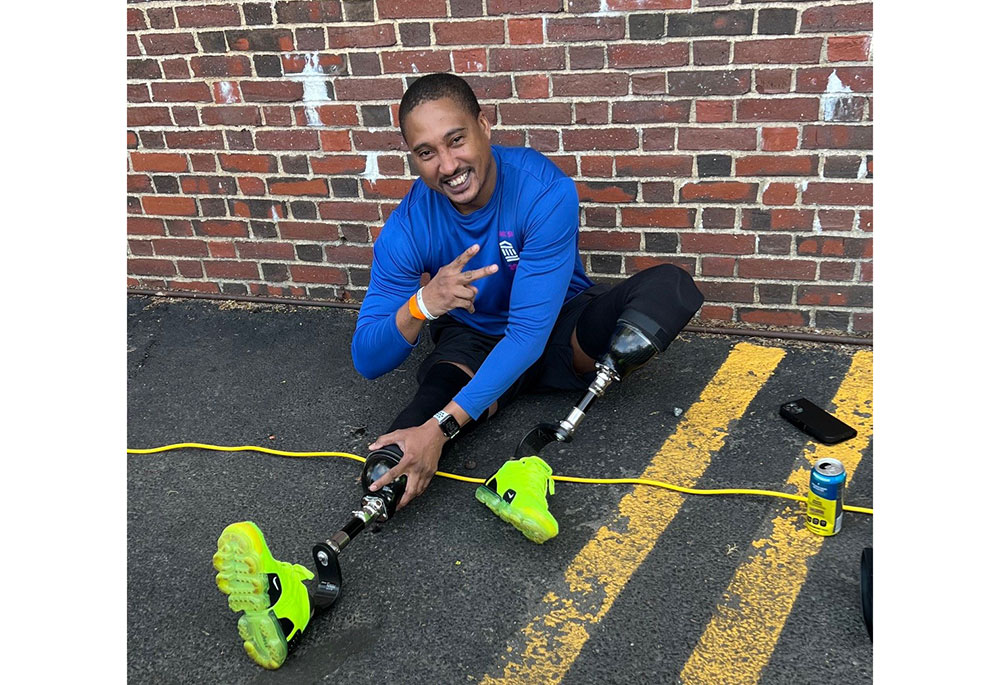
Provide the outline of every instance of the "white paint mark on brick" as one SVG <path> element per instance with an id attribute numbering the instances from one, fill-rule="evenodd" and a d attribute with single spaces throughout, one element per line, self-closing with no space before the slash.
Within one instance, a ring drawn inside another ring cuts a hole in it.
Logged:
<path id="1" fill-rule="evenodd" d="M 822 232 L 822 228 L 820 220 L 820 212 L 817 210 L 814 215 L 812 227 L 815 232 Z"/>
<path id="2" fill-rule="evenodd" d="M 823 110 L 824 121 L 835 121 L 837 106 L 845 96 L 853 93 L 852 89 L 840 81 L 835 69 L 829 76 L 827 86 L 825 91 L 821 97 L 821 103 Z"/>
<path id="3" fill-rule="evenodd" d="M 280 217 L 275 206 L 273 205 L 272 205 L 271 210 L 271 214 L 272 218 L 276 221 L 280 221 Z"/>
<path id="4" fill-rule="evenodd" d="M 329 102 L 330 98 L 327 88 L 327 76 L 323 71 L 319 58 L 318 51 L 305 54 L 305 62 L 302 72 L 297 74 L 288 74 L 289 78 L 301 81 L 303 85 L 303 96 L 302 100 L 305 105 L 304 110 L 307 125 L 317 127 L 323 125 L 315 103 Z"/>
<path id="5" fill-rule="evenodd" d="M 234 103 L 238 101 L 236 94 L 233 89 L 233 83 L 228 81 L 220 81 L 218 84 L 219 92 L 223 103 L 227 104 Z"/>
<path id="6" fill-rule="evenodd" d="M 855 210 L 854 217 L 852 227 L 852 231 L 856 231 L 860 230 L 860 212 Z"/>
<path id="7" fill-rule="evenodd" d="M 863 156 L 861 160 L 857 174 L 857 179 L 862 179 L 866 178 L 867 174 L 867 158 Z"/>
<path id="8" fill-rule="evenodd" d="M 417 66 L 415 63 L 411 63 L 412 73 L 416 74 L 419 71 Z"/>
<path id="9" fill-rule="evenodd" d="M 379 178 L 378 163 L 377 157 L 378 153 L 374 151 L 365 152 L 366 158 L 366 167 L 361 177 L 373 183 Z"/>

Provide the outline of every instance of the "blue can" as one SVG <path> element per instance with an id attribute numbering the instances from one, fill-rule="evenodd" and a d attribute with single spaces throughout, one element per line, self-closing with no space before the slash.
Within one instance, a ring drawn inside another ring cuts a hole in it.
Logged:
<path id="1" fill-rule="evenodd" d="M 809 491 L 807 497 L 807 508 L 806 525 L 809 530 L 823 536 L 831 536 L 840 531 L 842 521 L 846 475 L 845 467 L 838 459 L 825 458 L 818 461 L 811 471 Z"/>

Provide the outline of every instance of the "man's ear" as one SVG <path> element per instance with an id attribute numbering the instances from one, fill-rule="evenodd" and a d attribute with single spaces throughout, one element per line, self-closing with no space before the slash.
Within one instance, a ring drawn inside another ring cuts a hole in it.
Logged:
<path id="1" fill-rule="evenodd" d="M 491 130 L 490 122 L 486 117 L 484 112 L 481 110 L 478 117 L 478 122 L 483 131 L 487 139 L 489 139 Z"/>

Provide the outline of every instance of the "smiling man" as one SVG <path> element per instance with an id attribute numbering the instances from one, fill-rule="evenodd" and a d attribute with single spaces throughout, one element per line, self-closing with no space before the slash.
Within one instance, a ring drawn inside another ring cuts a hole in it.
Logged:
<path id="1" fill-rule="evenodd" d="M 368 449 L 390 454 L 396 465 L 370 485 L 373 492 L 405 476 L 405 491 L 395 509 L 404 507 L 426 489 L 449 442 L 485 420 L 522 390 L 586 390 L 595 377 L 595 363 L 621 342 L 631 368 L 638 368 L 671 342 L 702 304 L 703 298 L 687 272 L 667 264 L 644 270 L 613 286 L 595 284 L 587 277 L 578 251 L 579 203 L 574 182 L 541 154 L 531 149 L 490 146 L 490 125 L 468 83 L 451 74 L 430 74 L 415 81 L 404 94 L 399 110 L 400 128 L 419 178 L 388 219 L 375 244 L 370 284 L 362 305 L 352 343 L 354 366 L 369 379 L 396 369 L 409 355 L 426 325 L 434 348 L 418 367 L 415 397 Z M 307 568 L 274 559 L 257 525 L 246 520 L 223 530 L 213 562 L 218 571 L 216 582 L 240 617 L 239 631 L 248 655 L 265 668 L 278 668 L 316 611 L 305 583 L 314 576 Z M 552 492 L 552 469 L 537 455 L 507 462 L 475 493 L 478 499 L 533 541 L 541 543 L 558 533 L 558 524 L 548 509 L 547 494 Z"/>

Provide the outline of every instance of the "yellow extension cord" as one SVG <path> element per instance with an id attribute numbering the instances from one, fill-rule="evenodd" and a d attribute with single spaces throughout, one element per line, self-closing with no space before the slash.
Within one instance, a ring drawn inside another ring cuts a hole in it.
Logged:
<path id="1" fill-rule="evenodd" d="M 702 495 L 753 495 L 777 497 L 806 503 L 806 497 L 776 491 L 734 488 L 716 489 L 696 489 L 679 486 L 656 480 L 623 478 L 613 479 L 580 478 L 554 475 L 553 480 L 564 482 L 596 484 L 629 484 L 654 486 L 687 494 Z M 193 448 L 228 452 L 245 451 L 255 451 L 273 455 L 289 457 L 342 457 L 361 462 L 367 461 L 362 457 L 348 452 L 293 452 L 255 446 L 221 446 L 198 443 L 179 443 L 159 447 L 144 449 L 126 449 L 127 454 L 149 454 L 184 448 Z M 483 484 L 485 480 L 438 471 L 434 475 L 470 483 Z M 846 505 L 843 510 L 872 515 L 874 509 Z"/>

